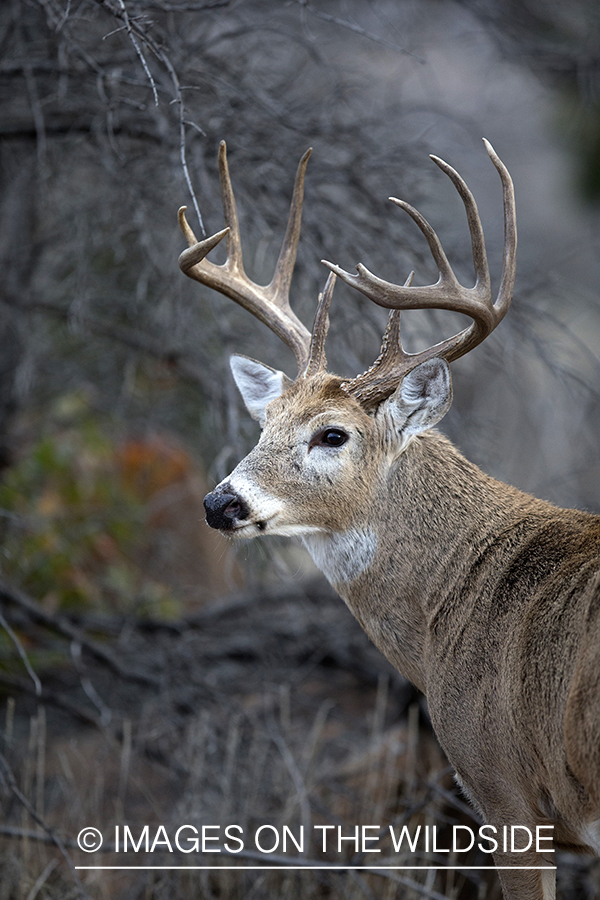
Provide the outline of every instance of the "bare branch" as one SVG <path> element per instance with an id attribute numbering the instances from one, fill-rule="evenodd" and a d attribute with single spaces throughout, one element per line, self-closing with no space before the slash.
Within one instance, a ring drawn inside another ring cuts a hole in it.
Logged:
<path id="1" fill-rule="evenodd" d="M 149 69 L 148 64 L 132 30 L 130 21 L 124 1 L 125 0 L 118 0 L 125 22 L 125 27 L 130 40 L 141 62 L 148 79 L 151 85 L 154 97 L 155 106 L 159 106 L 159 101 L 157 89 L 155 81 Z"/>
<path id="2" fill-rule="evenodd" d="M 320 19 L 342 27 L 398 53 L 408 56 L 412 58 L 421 64 L 426 64 L 426 60 L 414 53 L 367 30 L 355 23 L 316 9 L 306 0 L 294 0 L 304 9 L 313 15 Z"/>
<path id="3" fill-rule="evenodd" d="M 60 634 L 78 642 L 94 657 L 124 679 L 152 686 L 158 686 L 161 682 L 159 678 L 127 667 L 109 651 L 84 635 L 78 628 L 74 626 L 63 616 L 54 616 L 44 611 L 41 607 L 19 590 L 8 586 L 5 582 L 0 582 L 0 599 L 16 606 L 26 613 L 32 621 L 49 628 Z"/>
<path id="4" fill-rule="evenodd" d="M 169 57 L 163 49 L 139 22 L 134 22 L 128 18 L 124 0 L 117 0 L 121 6 L 118 10 L 107 0 L 96 0 L 97 3 L 110 12 L 113 16 L 124 20 L 129 34 L 131 38 L 138 37 L 143 41 L 168 72 L 176 98 L 172 102 L 178 104 L 179 120 L 179 138 L 180 160 L 185 179 L 196 213 L 202 234 L 206 234 L 203 219 L 191 179 L 187 162 L 185 142 L 185 128 L 186 122 L 185 111 L 179 78 L 176 70 Z M 145 60 L 142 54 L 141 58 L 147 74 L 151 77 Z M 158 98 L 155 92 L 156 105 L 158 105 Z M 152 79 L 153 89 L 155 89 L 155 84 Z"/>
<path id="5" fill-rule="evenodd" d="M 98 718 L 75 703 L 62 693 L 54 691 L 44 686 L 39 696 L 28 680 L 11 676 L 1 671 L 0 676 L 0 683 L 11 689 L 38 697 L 42 703 L 55 706 L 69 713 L 84 724 L 101 728 L 103 723 Z"/>

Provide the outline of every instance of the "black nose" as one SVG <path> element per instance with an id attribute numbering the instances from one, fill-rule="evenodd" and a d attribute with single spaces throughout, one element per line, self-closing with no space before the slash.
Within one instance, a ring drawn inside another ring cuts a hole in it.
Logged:
<path id="1" fill-rule="evenodd" d="M 249 513 L 248 507 L 240 497 L 231 493 L 224 493 L 217 490 L 208 494 L 204 499 L 204 505 L 206 513 L 206 520 L 209 526 L 216 529 L 225 530 L 230 530 L 233 526 L 234 520 L 242 520 L 248 517 Z"/>

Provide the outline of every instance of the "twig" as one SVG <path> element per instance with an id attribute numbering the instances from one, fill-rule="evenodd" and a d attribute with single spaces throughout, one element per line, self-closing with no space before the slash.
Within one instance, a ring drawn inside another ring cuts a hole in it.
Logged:
<path id="1" fill-rule="evenodd" d="M 23 36 L 23 26 L 19 24 L 16 31 L 16 37 L 22 58 L 26 60 L 22 70 L 24 76 L 33 120 L 36 133 L 36 144 L 38 163 L 43 164 L 45 160 L 46 152 L 46 142 L 45 121 L 34 72 L 33 66 L 30 61 L 30 54 L 27 53 L 24 43 Z"/>
<path id="2" fill-rule="evenodd" d="M 181 2 L 168 2 L 168 0 L 150 0 L 150 6 L 168 12 L 195 12 L 222 8 L 231 5 L 232 0 L 205 0 L 205 2 L 200 2 L 196 3 L 185 0 L 181 0 Z"/>
<path id="3" fill-rule="evenodd" d="M 62 28 L 69 18 L 71 10 L 71 0 L 67 0 L 67 2 L 62 18 L 58 22 L 55 27 L 57 34 Z"/>
<path id="4" fill-rule="evenodd" d="M 174 102 L 178 104 L 179 120 L 180 148 L 180 159 L 185 178 L 193 203 L 202 236 L 206 238 L 206 231 L 195 192 L 193 186 L 188 168 L 185 141 L 185 130 L 186 120 L 184 114 L 184 105 L 179 80 L 174 69 L 169 60 L 168 65 L 170 72 L 176 95 L 176 99 Z M 195 126 L 200 132 L 199 126 Z M 168 58 L 164 57 L 166 62 Z"/>
<path id="5" fill-rule="evenodd" d="M 17 691 L 27 693 L 36 696 L 44 703 L 52 705 L 62 709 L 74 716 L 75 718 L 88 725 L 93 725 L 99 728 L 102 726 L 102 721 L 81 707 L 74 703 L 63 694 L 52 690 L 46 687 L 42 687 L 42 691 L 40 695 L 32 688 L 30 682 L 27 680 L 8 675 L 3 672 L 0 675 L 0 683 Z"/>
<path id="6" fill-rule="evenodd" d="M 32 817 L 43 829 L 62 854 L 71 872 L 73 879 L 85 897 L 89 897 L 82 884 L 72 862 L 63 842 L 53 830 L 45 822 L 37 813 L 32 805 L 19 788 L 13 773 L 4 755 L 0 752 L 0 774 L 10 790 Z"/>
<path id="7" fill-rule="evenodd" d="M 35 126 L 37 139 L 37 153 L 39 162 L 43 164 L 46 154 L 46 139 L 45 122 L 41 104 L 39 98 L 36 81 L 31 65 L 25 65 L 23 68 L 28 92 L 32 114 Z"/>
<path id="8" fill-rule="evenodd" d="M 188 125 L 194 129 L 203 136 L 205 137 L 207 136 L 205 131 L 198 125 L 194 122 L 186 119 L 184 122 L 185 125 Z"/>
<path id="9" fill-rule="evenodd" d="M 167 71 L 171 80 L 175 96 L 173 103 L 178 105 L 179 119 L 180 159 L 184 176 L 196 213 L 202 235 L 207 236 L 201 212 L 191 179 L 187 162 L 185 143 L 185 133 L 186 119 L 184 113 L 184 104 L 178 75 L 170 59 L 160 46 L 139 23 L 133 22 L 128 18 L 123 0 L 118 0 L 120 8 L 116 8 L 107 0 L 96 0 L 94 1 L 109 11 L 111 15 L 124 21 L 127 27 L 128 33 L 133 40 L 134 34 L 145 43 L 148 48 L 163 65 Z M 147 64 L 142 56 L 142 62 L 148 74 Z"/>
<path id="10" fill-rule="evenodd" d="M 5 618 L 0 609 L 0 624 L 12 639 L 28 673 L 34 683 L 36 696 L 40 697 L 42 693 L 42 686 L 40 681 L 30 664 L 28 658 L 24 649 L 15 632 Z"/>
<path id="11" fill-rule="evenodd" d="M 44 611 L 32 600 L 16 588 L 10 587 L 5 583 L 0 582 L 0 599 L 17 606 L 28 614 L 35 621 L 71 639 L 79 642 L 84 649 L 118 675 L 124 679 L 156 687 L 161 683 L 159 678 L 124 666 L 112 653 L 87 637 L 62 616 L 54 616 Z"/>
<path id="12" fill-rule="evenodd" d="M 56 859 L 52 858 L 47 864 L 27 895 L 26 900 L 35 900 L 35 898 L 58 863 Z"/>
<path id="13" fill-rule="evenodd" d="M 155 106 L 159 107 L 159 99 L 156 84 L 148 66 L 148 64 L 136 39 L 133 33 L 129 17 L 125 5 L 124 0 L 118 0 L 123 16 L 125 23 L 125 27 L 130 40 L 141 62 L 148 79 L 151 85 L 154 97 Z"/>
<path id="14" fill-rule="evenodd" d="M 0 824 L 0 834 L 9 837 L 13 837 L 18 839 L 25 838 L 36 840 L 43 843 L 50 843 L 55 844 L 54 839 L 47 834 L 31 829 L 22 828 L 17 826 L 5 825 Z M 64 847 L 76 848 L 77 844 L 73 839 L 63 838 L 62 840 Z"/>
<path id="15" fill-rule="evenodd" d="M 379 36 L 350 21 L 318 10 L 309 4 L 308 0 L 294 0 L 304 9 L 322 20 L 338 25 L 394 51 L 411 57 L 421 64 L 426 64 L 426 60 L 410 51 Z"/>
<path id="16" fill-rule="evenodd" d="M 311 813 L 309 797 L 304 780 L 299 770 L 296 762 L 283 736 L 272 721 L 271 724 L 271 735 L 272 739 L 278 748 L 291 777 L 295 787 L 298 801 L 300 807 L 302 823 L 306 832 L 310 834 L 311 828 Z"/>
<path id="17" fill-rule="evenodd" d="M 80 683 L 82 688 L 87 696 L 100 713 L 100 722 L 103 726 L 107 726 L 110 722 L 113 714 L 111 709 L 106 705 L 95 689 L 90 679 L 85 673 L 83 662 L 81 656 L 81 644 L 77 641 L 72 641 L 70 646 L 71 656 L 80 678 Z"/>

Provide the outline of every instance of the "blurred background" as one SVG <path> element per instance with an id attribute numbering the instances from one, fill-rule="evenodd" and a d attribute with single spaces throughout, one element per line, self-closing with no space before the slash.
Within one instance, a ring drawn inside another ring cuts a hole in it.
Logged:
<path id="1" fill-rule="evenodd" d="M 274 810 L 291 791 L 306 818 L 312 764 L 321 812 L 333 778 L 347 779 L 335 796 L 349 797 L 348 753 L 359 746 L 364 766 L 357 797 L 378 794 L 365 772 L 381 772 L 380 748 L 398 737 L 390 777 L 380 815 L 409 821 L 451 790 L 443 758 L 418 775 L 411 752 L 419 735 L 432 746 L 425 706 L 369 646 L 301 551 L 288 541 L 255 542 L 233 549 L 203 523 L 202 497 L 251 448 L 259 433 L 237 397 L 227 362 L 238 351 L 295 375 L 291 353 L 243 309 L 180 274 L 176 259 L 185 246 L 175 215 L 182 204 L 198 237 L 223 227 L 216 153 L 225 138 L 240 218 L 246 270 L 257 283 L 269 282 L 283 235 L 296 165 L 308 145 L 314 147 L 307 174 L 302 234 L 291 295 L 293 308 L 309 326 L 326 276 L 322 257 L 351 270 L 358 261 L 382 277 L 399 283 L 414 268 L 418 285 L 437 280 L 426 242 L 411 220 L 386 200 L 392 194 L 417 206 L 434 226 L 461 281 L 471 284 L 473 273 L 465 211 L 451 183 L 427 157 L 434 152 L 460 171 L 479 203 L 494 286 L 499 284 L 503 239 L 501 184 L 480 139 L 490 139 L 515 182 L 519 231 L 518 274 L 512 311 L 489 340 L 453 366 L 455 401 L 441 428 L 484 471 L 558 504 L 599 511 L 600 263 L 600 9 L 594 0 L 288 0 L 8 0 L 0 6 L 0 496 L 1 560 L 0 681 L 7 708 L 4 722 L 6 832 L 4 897 L 72 896 L 187 896 L 184 883 L 80 881 L 16 791 L 66 847 L 95 801 L 100 822 L 150 814 L 130 784 L 131 766 L 158 760 L 172 781 L 151 787 L 154 809 L 173 810 L 198 763 L 191 748 L 205 747 L 204 773 L 214 787 L 210 806 L 199 774 L 188 815 L 223 817 L 245 752 L 259 769 L 244 769 L 248 785 L 271 767 Z M 371 364 L 379 350 L 386 314 L 338 281 L 331 313 L 328 354 L 331 371 L 353 376 Z M 368 896 L 375 886 L 355 880 L 262 882 L 200 881 L 188 888 L 194 896 L 247 896 L 249 891 L 310 896 Z M 403 316 L 408 350 L 430 345 L 463 325 L 452 313 L 414 313 Z M 401 888 L 388 878 L 385 896 L 452 896 L 459 886 L 436 881 Z M 305 770 L 289 763 L 309 727 L 315 739 Z M 499 896 L 492 877 L 460 886 L 464 896 Z M 102 785 L 73 761 L 103 752 Z M 593 876 L 571 868 L 569 884 Z M 327 716 L 339 724 L 325 740 Z M 598 896 L 585 885 L 577 896 Z"/>

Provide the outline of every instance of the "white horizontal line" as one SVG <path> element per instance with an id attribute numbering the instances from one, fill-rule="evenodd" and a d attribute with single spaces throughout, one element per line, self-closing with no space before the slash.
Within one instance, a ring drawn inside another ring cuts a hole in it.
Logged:
<path id="1" fill-rule="evenodd" d="M 400 870 L 404 871 L 437 870 L 542 870 L 556 870 L 556 866 L 407 866 L 353 866 L 331 865 L 313 866 L 291 865 L 253 866 L 234 865 L 230 866 L 220 866 L 74 866 L 79 870 L 211 870 L 215 871 L 224 870 L 298 870 L 311 871 L 315 870 L 344 871 L 356 870 L 367 871 L 393 871 Z"/>

